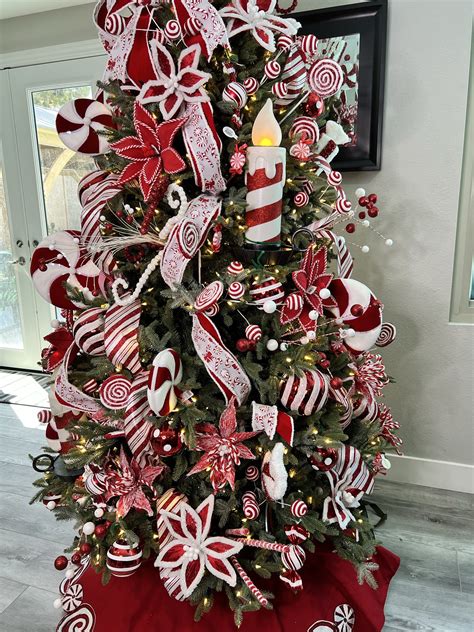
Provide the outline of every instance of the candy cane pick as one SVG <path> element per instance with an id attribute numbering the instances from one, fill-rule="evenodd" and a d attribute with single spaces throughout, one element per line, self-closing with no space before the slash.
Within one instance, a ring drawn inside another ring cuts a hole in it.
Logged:
<path id="1" fill-rule="evenodd" d="M 264 607 L 268 607 L 269 603 L 267 599 L 263 595 L 250 578 L 240 564 L 235 556 L 232 556 L 230 559 L 240 577 L 260 604 L 260 605 Z"/>

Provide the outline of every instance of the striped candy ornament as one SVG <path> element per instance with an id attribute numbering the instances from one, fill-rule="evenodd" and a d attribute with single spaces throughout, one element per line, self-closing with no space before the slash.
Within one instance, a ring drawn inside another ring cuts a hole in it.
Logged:
<path id="1" fill-rule="evenodd" d="M 326 375 L 315 369 L 307 371 L 304 371 L 303 376 L 299 377 L 293 374 L 291 375 L 283 382 L 281 390 L 281 400 L 283 405 L 290 410 L 297 412 L 302 415 L 308 416 L 322 409 L 328 399 L 329 393 L 329 381 Z"/>
<path id="2" fill-rule="evenodd" d="M 259 471 L 257 466 L 253 465 L 251 465 L 246 468 L 245 473 L 246 479 L 252 482 L 253 482 L 258 480 L 260 475 Z"/>
<path id="3" fill-rule="evenodd" d="M 254 342 L 258 342 L 261 339 L 262 335 L 262 331 L 261 327 L 255 324 L 251 324 L 246 327 L 245 332 L 246 338 Z"/>
<path id="4" fill-rule="evenodd" d="M 284 531 L 289 541 L 293 544 L 297 544 L 305 542 L 309 536 L 309 532 L 300 524 L 292 524 L 284 527 Z"/>
<path id="5" fill-rule="evenodd" d="M 319 127 L 317 123 L 313 118 L 306 116 L 301 116 L 296 118 L 290 129 L 289 135 L 292 140 L 298 135 L 314 144 L 319 140 Z"/>
<path id="6" fill-rule="evenodd" d="M 243 507 L 243 512 L 246 518 L 250 520 L 255 520 L 260 515 L 260 510 L 255 493 L 248 490 L 242 497 Z"/>
<path id="7" fill-rule="evenodd" d="M 297 39 L 300 50 L 306 55 L 310 56 L 314 56 L 318 51 L 318 38 L 313 34 L 308 34 L 302 36 Z"/>
<path id="8" fill-rule="evenodd" d="M 259 82 L 256 78 L 252 77 L 248 77 L 248 78 L 244 80 L 243 85 L 246 91 L 249 96 L 253 96 L 258 91 L 260 87 L 260 83 Z"/>
<path id="9" fill-rule="evenodd" d="M 113 576 L 123 578 L 128 577 L 135 573 L 142 564 L 142 557 L 143 553 L 141 547 L 137 544 L 131 545 L 125 540 L 116 540 L 107 552 L 106 561 L 106 566 Z"/>
<path id="10" fill-rule="evenodd" d="M 97 133 L 114 127 L 111 111 L 106 105 L 98 101 L 86 98 L 80 98 L 67 103 L 59 109 L 56 119 L 56 129 L 61 140 L 66 147 L 76 152 L 91 155 L 99 155 L 109 152 L 110 148 L 106 137 Z"/>
<path id="11" fill-rule="evenodd" d="M 61 601 L 62 606 L 63 610 L 67 612 L 71 612 L 77 609 L 81 604 L 83 600 L 83 589 L 80 583 L 75 584 L 71 584 L 66 590 L 64 596 L 62 596 Z"/>
<path id="12" fill-rule="evenodd" d="M 214 317 L 215 316 L 219 313 L 220 309 L 218 304 L 214 304 L 205 310 L 204 311 L 205 314 L 210 317 Z"/>
<path id="13" fill-rule="evenodd" d="M 82 387 L 82 391 L 87 394 L 91 395 L 96 392 L 99 386 L 97 381 L 95 379 L 91 378 L 91 379 L 85 382 Z"/>
<path id="14" fill-rule="evenodd" d="M 41 423 L 48 423 L 52 420 L 53 416 L 50 410 L 44 409 L 37 413 L 38 422 Z"/>
<path id="15" fill-rule="evenodd" d="M 229 274 L 233 276 L 236 276 L 240 274 L 244 271 L 244 267 L 243 264 L 238 261 L 232 261 L 227 268 L 228 275 Z"/>
<path id="16" fill-rule="evenodd" d="M 303 548 L 299 545 L 291 545 L 288 551 L 282 553 L 281 557 L 283 565 L 290 570 L 296 571 L 302 568 L 306 560 L 306 554 Z"/>
<path id="17" fill-rule="evenodd" d="M 395 325 L 388 323 L 383 323 L 380 333 L 375 343 L 377 347 L 384 347 L 389 345 L 395 340 L 397 331 Z"/>
<path id="18" fill-rule="evenodd" d="M 195 299 L 194 306 L 197 311 L 204 311 L 212 306 L 218 302 L 222 295 L 224 290 L 224 284 L 220 281 L 213 281 L 201 291 Z"/>
<path id="19" fill-rule="evenodd" d="M 172 540 L 172 536 L 167 528 L 161 511 L 166 511 L 172 513 L 179 514 L 181 505 L 187 502 L 187 497 L 170 487 L 160 498 L 157 503 L 157 524 L 158 544 L 161 549 Z M 159 568 L 159 572 L 160 576 L 169 595 L 179 601 L 184 601 L 184 595 L 180 587 L 179 570 Z"/>
<path id="20" fill-rule="evenodd" d="M 164 28 L 164 32 L 167 38 L 172 41 L 177 40 L 181 37 L 181 31 L 179 23 L 177 20 L 169 20 L 166 24 Z"/>
<path id="21" fill-rule="evenodd" d="M 230 103 L 238 109 L 242 109 L 246 105 L 248 97 L 245 87 L 240 82 L 232 81 L 224 88 L 222 97 L 224 101 Z"/>
<path id="22" fill-rule="evenodd" d="M 293 200 L 296 207 L 300 208 L 305 206 L 310 202 L 308 193 L 304 191 L 300 191 L 294 196 L 294 200 Z"/>
<path id="23" fill-rule="evenodd" d="M 285 98 L 288 94 L 288 85 L 283 81 L 279 81 L 274 84 L 273 84 L 271 89 L 273 94 L 276 98 L 280 100 Z"/>
<path id="24" fill-rule="evenodd" d="M 262 607 L 267 607 L 269 602 L 263 595 L 259 589 L 258 589 L 240 564 L 235 556 L 233 556 L 230 558 L 237 572 L 249 590 L 255 597 Z"/>
<path id="25" fill-rule="evenodd" d="M 282 303 L 285 295 L 281 282 L 270 276 L 261 281 L 255 281 L 252 285 L 250 291 L 250 296 L 253 302 L 259 309 L 263 309 L 264 303 L 269 300 L 273 301 L 278 305 Z"/>
<path id="26" fill-rule="evenodd" d="M 159 417 L 166 416 L 175 410 L 178 401 L 178 397 L 181 392 L 176 386 L 181 382 L 183 373 L 181 359 L 178 353 L 173 349 L 165 349 L 156 356 L 153 361 L 153 365 L 149 373 L 147 395 L 149 404 L 154 413 Z"/>
<path id="27" fill-rule="evenodd" d="M 228 289 L 228 295 L 231 299 L 235 300 L 239 300 L 240 299 L 244 296 L 246 289 L 244 285 L 241 283 L 236 281 L 232 283 L 231 284 Z"/>
<path id="28" fill-rule="evenodd" d="M 305 516 L 306 515 L 308 511 L 308 507 L 306 503 L 304 501 L 300 500 L 295 500 L 291 505 L 290 510 L 293 516 L 297 518 L 301 518 Z"/>
<path id="29" fill-rule="evenodd" d="M 311 67 L 309 71 L 308 81 L 312 91 L 317 93 L 320 97 L 325 98 L 332 96 L 340 90 L 343 82 L 343 73 L 340 65 L 334 60 L 325 58 L 317 60 Z"/>
<path id="30" fill-rule="evenodd" d="M 105 25 L 105 29 L 109 34 L 117 36 L 122 34 L 124 30 L 127 23 L 127 20 L 122 16 L 117 13 L 113 13 L 106 18 Z"/>
<path id="31" fill-rule="evenodd" d="M 117 174 L 111 174 L 101 171 L 94 171 L 80 180 L 78 187 L 78 193 L 82 208 L 80 213 L 81 229 L 81 242 L 90 250 L 93 245 L 101 242 L 100 223 L 100 218 L 104 211 L 108 202 L 122 190 L 121 186 L 117 184 L 119 177 Z"/>
<path id="32" fill-rule="evenodd" d="M 134 374 L 141 372 L 141 366 L 139 353 L 138 334 L 141 312 L 141 304 L 140 300 L 136 300 L 128 305 L 124 306 L 116 304 L 112 306 L 106 311 L 105 318 L 104 337 L 106 354 L 109 360 L 115 365 L 121 365 Z"/>
<path id="33" fill-rule="evenodd" d="M 202 28 L 202 22 L 198 19 L 193 17 L 189 17 L 186 21 L 184 27 L 184 31 L 186 35 L 190 36 L 194 36 L 199 34 Z"/>
<path id="34" fill-rule="evenodd" d="M 280 65 L 277 61 L 273 60 L 268 62 L 265 66 L 264 71 L 265 75 L 268 79 L 272 80 L 279 76 L 281 72 L 281 67 Z"/>
<path id="35" fill-rule="evenodd" d="M 291 36 L 284 34 L 283 34 L 278 37 L 276 45 L 278 50 L 285 51 L 290 50 L 294 44 L 294 40 Z"/>
<path id="36" fill-rule="evenodd" d="M 75 342 L 82 351 L 88 355 L 96 356 L 105 354 L 104 327 L 104 318 L 105 310 L 97 307 L 88 309 L 80 314 L 74 323 L 72 332 Z"/>
<path id="37" fill-rule="evenodd" d="M 342 174 L 338 171 L 332 170 L 327 176 L 327 181 L 330 186 L 337 187 L 341 185 L 342 181 Z"/>
<path id="38" fill-rule="evenodd" d="M 95 628 L 96 616 L 92 607 L 88 604 L 83 603 L 78 608 L 64 616 L 60 621 L 56 629 L 56 632 L 71 632 L 75 631 L 86 632 L 93 632 Z"/>
<path id="39" fill-rule="evenodd" d="M 347 213 L 351 211 L 352 209 L 352 205 L 350 201 L 344 195 L 340 195 L 336 201 L 335 206 L 337 212 L 342 214 L 343 213 Z"/>
<path id="40" fill-rule="evenodd" d="M 151 450 L 150 442 L 152 434 L 154 428 L 146 418 L 151 414 L 151 409 L 148 402 L 147 395 L 148 371 L 143 371 L 136 376 L 132 384 L 128 401 L 125 409 L 124 420 L 124 434 L 130 449 L 135 458 L 140 462 L 144 461 L 147 455 Z"/>
<path id="41" fill-rule="evenodd" d="M 291 320 L 299 314 L 300 314 L 304 304 L 304 299 L 302 295 L 295 292 L 290 294 L 286 297 L 284 305 L 284 309 L 280 316 L 280 320 L 281 324 L 285 324 L 292 321 Z"/>
<path id="42" fill-rule="evenodd" d="M 99 391 L 100 400 L 104 406 L 113 410 L 119 410 L 125 408 L 131 391 L 131 381 L 126 377 L 119 374 L 115 374 L 108 377 L 101 385 Z"/>
<path id="43" fill-rule="evenodd" d="M 276 105 L 286 105 L 290 103 L 300 96 L 306 84 L 307 74 L 305 60 L 302 53 L 296 44 L 293 44 L 288 55 L 281 78 L 287 85 L 288 89 L 287 95 L 284 97 L 276 100 Z"/>
<path id="44" fill-rule="evenodd" d="M 86 467 L 83 475 L 84 487 L 92 496 L 101 496 L 107 489 L 107 481 L 108 477 L 105 471 L 94 465 L 91 465 Z"/>

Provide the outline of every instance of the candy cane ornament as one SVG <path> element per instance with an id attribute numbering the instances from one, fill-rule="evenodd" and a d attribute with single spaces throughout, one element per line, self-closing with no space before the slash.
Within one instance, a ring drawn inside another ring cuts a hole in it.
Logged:
<path id="1" fill-rule="evenodd" d="M 150 407 L 157 416 L 161 417 L 166 416 L 175 410 L 181 392 L 176 386 L 181 382 L 183 374 L 181 358 L 177 352 L 173 349 L 165 349 L 158 354 L 153 361 L 153 365 L 149 373 L 147 396 Z"/>

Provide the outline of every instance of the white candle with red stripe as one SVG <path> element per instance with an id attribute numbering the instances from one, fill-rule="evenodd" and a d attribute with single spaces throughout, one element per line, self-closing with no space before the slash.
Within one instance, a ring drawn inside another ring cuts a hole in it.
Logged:
<path id="1" fill-rule="evenodd" d="M 247 196 L 247 207 L 245 220 L 247 228 L 245 236 L 247 243 L 258 245 L 263 248 L 270 245 L 279 245 L 280 241 L 282 206 L 283 191 L 286 174 L 286 150 L 280 146 L 282 136 L 280 127 L 273 113 L 272 102 L 269 98 L 257 116 L 252 129 L 252 139 L 253 145 L 247 149 L 247 166 L 246 183 L 248 191 Z"/>

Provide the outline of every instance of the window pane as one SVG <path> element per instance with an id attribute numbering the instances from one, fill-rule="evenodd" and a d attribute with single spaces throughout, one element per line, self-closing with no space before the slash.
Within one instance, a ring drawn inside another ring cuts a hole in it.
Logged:
<path id="1" fill-rule="evenodd" d="M 61 88 L 34 92 L 32 96 L 34 109 L 35 126 L 41 170 L 44 205 L 46 212 L 46 221 L 48 233 L 66 229 L 80 229 L 80 206 L 77 196 L 77 184 L 82 177 L 95 168 L 94 162 L 91 157 L 73 152 L 63 145 L 56 131 L 55 120 L 58 110 L 66 103 L 74 99 L 82 97 L 91 98 L 91 86 Z"/>
<path id="2" fill-rule="evenodd" d="M 16 267 L 12 262 L 13 259 L 11 237 L 3 179 L 2 165 L 0 163 L 0 347 L 12 349 L 23 349 L 23 343 L 19 303 L 19 296 L 17 284 Z"/>

